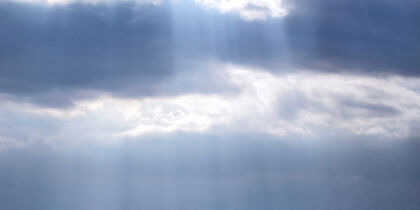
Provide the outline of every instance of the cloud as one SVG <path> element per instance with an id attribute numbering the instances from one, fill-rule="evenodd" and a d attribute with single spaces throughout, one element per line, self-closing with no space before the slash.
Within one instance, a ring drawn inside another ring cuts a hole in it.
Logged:
<path id="1" fill-rule="evenodd" d="M 135 2 L 127 1 L 108 4 L 101 2 L 90 4 L 79 2 L 52 7 L 41 4 L 29 4 L 5 2 L 0 4 L 1 19 L 0 24 L 5 33 L 0 34 L 0 92 L 14 98 L 18 98 L 48 107 L 68 107 L 74 105 L 74 101 L 96 97 L 104 92 L 119 97 L 144 97 L 181 94 L 194 92 L 208 93 L 222 90 L 224 86 L 213 80 L 206 83 L 194 83 L 195 78 L 214 66 L 208 65 L 209 61 L 234 64 L 276 73 L 292 72 L 303 69 L 309 72 L 351 73 L 356 74 L 418 76 L 418 62 L 417 55 L 420 50 L 418 25 L 415 11 L 420 5 L 414 2 L 372 1 L 342 2 L 323 0 L 313 3 L 300 0 L 293 2 L 293 11 L 281 19 L 268 19 L 264 21 L 247 21 L 237 17 L 206 9 L 193 2 L 176 1 L 153 5 L 136 6 Z M 254 1 L 240 1 L 238 5 L 253 4 L 272 5 Z M 231 6 L 233 12 L 246 7 L 241 6 Z M 167 82 L 171 83 L 177 88 L 167 88 Z"/>
<path id="2" fill-rule="evenodd" d="M 25 146 L 25 144 L 24 142 L 9 138 L 10 137 L 4 137 L 0 136 L 0 152 L 4 150 L 20 148 L 20 147 Z"/>
<path id="3" fill-rule="evenodd" d="M 420 43 L 417 38 L 420 34 L 419 28 L 415 26 L 419 23 L 419 17 L 417 12 L 420 7 L 418 2 L 408 0 L 398 1 L 367 1 L 363 0 L 349 1 L 335 1 L 327 0 L 313 1 L 299 0 L 294 2 L 295 6 L 294 13 L 289 15 L 286 21 L 289 44 L 296 54 L 302 56 L 299 62 L 312 67 L 318 66 L 323 69 L 349 71 L 375 73 L 384 73 L 389 72 L 414 76 L 418 76 L 419 59 L 417 59 L 420 48 Z"/>
<path id="4" fill-rule="evenodd" d="M 414 1 L 374 0 L 335 1 L 331 0 L 293 0 L 293 8 L 284 17 L 278 1 L 210 1 L 213 9 L 203 8 L 202 1 L 164 1 L 160 4 L 140 4 L 136 1 L 76 1 L 38 1 L 30 3 L 3 0 L 0 4 L 0 166 L 0 202 L 5 209 L 236 209 L 401 209 L 417 209 L 419 205 L 419 170 L 420 105 L 419 52 L 418 3 Z"/>
<path id="5" fill-rule="evenodd" d="M 146 6 L 136 7 L 131 2 L 122 2 L 110 7 L 100 4 L 94 5 L 76 4 L 60 7 L 50 7 L 21 4 L 0 4 L 1 15 L 0 26 L 7 32 L 0 35 L 0 91 L 4 93 L 30 99 L 34 102 L 48 106 L 62 106 L 71 105 L 72 99 L 89 96 L 89 92 L 100 90 L 124 94 L 134 92 L 138 95 L 152 94 L 154 85 L 173 74 L 173 54 L 170 24 L 170 19 L 164 8 L 150 7 Z"/>
<path id="6" fill-rule="evenodd" d="M 116 0 L 2 0 L 0 3 L 3 2 L 11 2 L 28 3 L 32 3 L 43 4 L 52 6 L 59 5 L 63 5 L 77 3 L 93 4 L 106 3 L 112 3 L 119 2 Z M 123 0 L 121 1 L 129 2 L 127 1 L 134 2 L 140 4 L 152 4 L 156 5 L 161 3 L 161 0 Z"/>
<path id="7" fill-rule="evenodd" d="M 261 135 L 188 135 L 184 134 L 122 142 L 108 146 L 94 146 L 90 145 L 75 149 L 49 150 L 42 148 L 19 149 L 7 152 L 0 152 L 0 180 L 2 184 L 0 191 L 0 199 L 2 206 L 8 209 L 28 209 L 41 210 L 50 208 L 67 210 L 74 209 L 98 209 L 111 210 L 124 206 L 124 209 L 180 209 L 184 210 L 205 209 L 242 209 L 246 210 L 261 209 L 311 209 L 334 210 L 344 206 L 362 210 L 380 209 L 389 210 L 404 206 L 409 210 L 415 210 L 419 205 L 418 161 L 420 148 L 419 141 L 384 141 L 371 138 L 367 139 L 340 139 L 306 142 L 295 139 L 282 139 Z"/>
<path id="8" fill-rule="evenodd" d="M 333 133 L 347 131 L 357 135 L 368 135 L 399 138 L 415 136 L 416 124 L 420 115 L 420 108 L 418 104 L 420 100 L 420 93 L 406 87 L 406 83 L 415 84 L 417 80 L 409 81 L 409 79 L 397 77 L 385 79 L 379 79 L 372 77 L 351 76 L 347 75 L 315 74 L 299 73 L 278 76 L 234 67 L 228 67 L 230 80 L 241 90 L 237 93 L 213 95 L 185 95 L 168 98 L 155 98 L 138 101 L 135 109 L 127 109 L 127 115 L 133 117 L 132 128 L 125 131 L 121 135 L 134 136 L 150 132 L 188 131 L 199 132 L 220 128 L 256 132 L 269 133 L 282 136 L 297 135 L 305 136 L 324 135 L 326 130 Z M 136 111 L 139 117 L 133 116 Z"/>
<path id="9" fill-rule="evenodd" d="M 420 94 L 419 79 L 415 78 L 397 76 L 384 78 L 377 78 L 369 76 L 317 73 L 291 73 L 278 75 L 259 70 L 229 65 L 222 65 L 218 67 L 224 73 L 215 78 L 227 81 L 233 89 L 229 91 L 209 94 L 197 93 L 188 93 L 170 96 L 161 96 L 130 98 L 116 97 L 105 93 L 99 96 L 74 101 L 74 106 L 66 108 L 55 108 L 38 106 L 5 98 L 0 110 L 1 117 L 14 120 L 0 121 L 0 128 L 6 137 L 24 142 L 33 142 L 58 147 L 88 142 L 108 143 L 128 138 L 135 138 L 153 135 L 169 135 L 181 132 L 211 134 L 226 133 L 259 133 L 282 137 L 313 138 L 355 136 L 395 139 L 419 137 L 418 128 L 420 116 Z"/>
<path id="10" fill-rule="evenodd" d="M 194 0 L 199 4 L 205 7 L 219 10 L 222 13 L 238 13 L 242 17 L 247 20 L 255 20 L 271 18 L 277 18 L 285 16 L 289 11 L 290 8 L 286 6 L 282 0 Z"/>
<path id="11" fill-rule="evenodd" d="M 178 49 L 182 54 L 196 59 L 211 58 L 224 62 L 257 67 L 273 72 L 282 72 L 305 68 L 309 71 L 344 72 L 358 74 L 382 75 L 395 74 L 410 76 L 418 76 L 420 72 L 416 69 L 419 65 L 417 57 L 420 51 L 420 43 L 417 38 L 420 34 L 418 27 L 419 18 L 416 11 L 420 8 L 420 4 L 411 0 L 395 1 L 368 1 L 364 0 L 350 1 L 338 1 L 328 0 L 312 1 L 298 0 L 288 2 L 293 8 L 288 15 L 278 19 L 268 19 L 264 21 L 247 21 L 231 15 L 225 15 L 196 7 L 186 4 L 174 4 L 175 9 L 173 13 L 175 35 L 186 38 L 176 39 L 179 44 Z"/>

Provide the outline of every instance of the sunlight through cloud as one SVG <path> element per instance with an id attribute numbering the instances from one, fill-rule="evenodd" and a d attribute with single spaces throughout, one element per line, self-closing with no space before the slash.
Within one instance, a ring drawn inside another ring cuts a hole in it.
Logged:
<path id="1" fill-rule="evenodd" d="M 61 121 L 60 136 L 55 136 L 54 131 L 47 134 L 38 131 L 38 138 L 44 138 L 53 143 L 55 139 L 74 139 L 76 134 L 79 139 L 106 139 L 110 141 L 152 134 L 164 134 L 176 132 L 190 132 L 209 133 L 216 132 L 263 133 L 279 136 L 288 136 L 317 137 L 350 134 L 360 136 L 373 136 L 391 138 L 405 138 L 418 136 L 420 113 L 419 79 L 395 76 L 386 78 L 378 78 L 366 76 L 300 72 L 276 75 L 264 71 L 228 65 L 223 67 L 227 73 L 219 75 L 227 78 L 220 78 L 231 82 L 239 91 L 214 94 L 183 94 L 176 96 L 136 98 L 119 98 L 106 94 L 94 99 L 75 101 L 75 106 L 70 109 L 45 108 L 11 102 L 3 104 L 0 111 L 7 113 L 25 113 L 26 118 L 46 118 L 47 123 L 51 118 Z M 13 122 L 8 122 L 5 129 L 14 130 Z M 13 135 L 8 139 L 15 139 Z"/>
<path id="2" fill-rule="evenodd" d="M 277 18 L 282 17 L 287 15 L 291 7 L 287 5 L 281 0 L 194 0 L 199 4 L 205 7 L 218 10 L 222 13 L 237 13 L 243 18 L 247 20 L 263 20 L 269 18 Z"/>

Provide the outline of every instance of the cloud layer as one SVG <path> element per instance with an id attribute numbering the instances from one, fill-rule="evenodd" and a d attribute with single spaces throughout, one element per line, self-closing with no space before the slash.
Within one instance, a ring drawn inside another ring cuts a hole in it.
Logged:
<path id="1" fill-rule="evenodd" d="M 77 100 L 72 107 L 66 109 L 35 106 L 27 103 L 9 101 L 0 107 L 0 130 L 2 134 L 2 142 L 5 148 L 39 144 L 50 146 L 83 145 L 87 143 L 108 143 L 129 138 L 137 138 L 152 135 L 168 135 L 182 132 L 208 134 L 237 133 L 258 133 L 280 137 L 319 138 L 368 137 L 390 139 L 407 139 L 419 137 L 420 102 L 420 79 L 405 77 L 377 78 L 365 76 L 303 73 L 277 75 L 258 70 L 252 70 L 236 66 L 227 65 L 218 67 L 222 73 L 214 77 L 225 81 L 232 90 L 220 93 L 205 94 L 193 93 L 174 96 L 127 98 L 120 98 L 107 94 L 90 99 Z"/>
<path id="2" fill-rule="evenodd" d="M 0 0 L 0 208 L 44 210 L 139 209 L 169 210 L 208 209 L 303 209 L 326 210 L 419 209 L 420 145 L 420 58 L 420 3 L 412 0 L 234 0 L 164 0 Z"/>
<path id="3" fill-rule="evenodd" d="M 205 7 L 216 9 L 223 13 L 237 13 L 245 19 L 250 20 L 255 20 L 271 18 L 278 18 L 287 15 L 289 8 L 283 1 L 279 0 L 194 0 Z"/>
<path id="4" fill-rule="evenodd" d="M 42 4 L 52 6 L 62 6 L 68 4 L 78 3 L 93 4 L 107 3 L 126 2 L 130 1 L 139 4 L 154 4 L 156 5 L 161 3 L 161 1 L 159 0 L 118 0 L 120 1 L 114 0 L 2 0 L 0 3 L 3 2 L 14 2 L 25 3 L 38 4 Z"/>
<path id="5" fill-rule="evenodd" d="M 264 20 L 250 21 L 200 6 L 200 2 L 177 1 L 163 2 L 159 5 L 147 4 L 139 5 L 131 1 L 90 4 L 82 1 L 71 2 L 65 5 L 49 6 L 42 4 L 26 4 L 6 1 L 0 4 L 2 30 L 7 32 L 0 35 L 0 92 L 47 106 L 70 106 L 74 100 L 92 97 L 103 91 L 119 96 L 146 96 L 176 93 L 163 93 L 160 89 L 172 76 L 184 75 L 211 67 L 203 66 L 203 62 L 212 61 L 254 67 L 272 72 L 291 72 L 304 69 L 310 72 L 342 72 L 359 74 L 382 75 L 394 74 L 408 76 L 418 76 L 418 55 L 420 50 L 417 11 L 420 5 L 412 1 L 368 1 L 360 0 L 350 2 L 323 0 L 312 2 L 301 0 L 286 3 L 294 7 L 287 16 Z M 253 5 L 270 8 L 260 12 L 272 12 L 284 2 L 259 1 L 219 2 L 214 5 L 234 4 L 228 11 L 243 11 Z M 203 89 L 197 84 L 193 89 L 199 90 Z"/>
<path id="6" fill-rule="evenodd" d="M 184 210 L 205 209 L 243 209 L 248 210 L 263 209 L 315 209 L 324 210 L 356 208 L 362 210 L 378 209 L 391 210 L 403 206 L 409 210 L 417 209 L 419 202 L 417 195 L 419 191 L 419 141 L 390 142 L 365 139 L 354 140 L 336 139 L 329 141 L 324 138 L 322 142 L 303 143 L 294 139 L 275 139 L 265 136 L 239 135 L 235 136 L 221 135 L 204 136 L 198 135 L 173 135 L 168 137 L 142 139 L 141 141 L 131 141 L 107 147 L 95 147 L 89 146 L 76 150 L 58 152 L 39 148 L 0 153 L 0 200 L 3 207 L 10 209 L 26 209 L 43 210 L 47 208 L 64 210 L 79 209 L 83 210 L 96 209 L 112 210 L 117 208 L 132 209 Z"/>

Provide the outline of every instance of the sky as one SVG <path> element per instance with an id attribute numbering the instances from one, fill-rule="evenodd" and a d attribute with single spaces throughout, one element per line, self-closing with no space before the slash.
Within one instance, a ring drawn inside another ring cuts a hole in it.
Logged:
<path id="1" fill-rule="evenodd" d="M 413 0 L 95 0 L 0 0 L 0 209 L 15 210 L 90 210 L 94 209 L 157 210 L 280 210 L 371 210 L 420 209 L 420 24 L 420 2 Z"/>

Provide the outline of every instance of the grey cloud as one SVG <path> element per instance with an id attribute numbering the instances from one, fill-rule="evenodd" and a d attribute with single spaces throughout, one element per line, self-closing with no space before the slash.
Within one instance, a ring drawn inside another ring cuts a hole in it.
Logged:
<path id="1" fill-rule="evenodd" d="M 420 45 L 418 38 L 420 36 L 418 11 L 420 10 L 420 4 L 415 1 L 406 0 L 400 1 L 382 1 L 378 0 L 370 1 L 363 0 L 351 1 L 344 1 L 322 0 L 316 1 L 297 0 L 289 2 L 294 6 L 288 16 L 278 19 L 270 19 L 266 21 L 246 21 L 234 16 L 222 16 L 209 12 L 199 15 L 196 9 L 185 10 L 187 14 L 181 13 L 178 19 L 182 20 L 193 14 L 199 18 L 185 27 L 189 27 L 195 34 L 199 34 L 199 40 L 185 40 L 186 51 L 191 50 L 194 54 L 199 53 L 215 57 L 223 61 L 265 67 L 271 71 L 286 71 L 294 66 L 333 72 L 346 72 L 380 74 L 392 73 L 413 76 L 418 76 Z M 180 30 L 184 32 L 189 30 Z"/>
<path id="2" fill-rule="evenodd" d="M 342 100 L 341 105 L 345 107 L 350 108 L 350 111 L 354 109 L 363 111 L 367 118 L 368 117 L 385 117 L 398 115 L 400 113 L 399 110 L 391 106 L 386 105 L 382 104 L 365 102 L 360 102 L 352 100 Z M 347 115 L 350 117 L 355 117 L 353 112 L 353 114 L 352 114 Z"/>
<path id="3" fill-rule="evenodd" d="M 89 89 L 99 89 L 117 92 L 124 89 L 128 86 L 137 88 L 139 94 L 150 94 L 152 87 L 156 83 L 173 74 L 173 62 L 170 17 L 164 8 L 149 6 L 135 7 L 132 2 L 107 5 L 97 5 L 73 4 L 66 6 L 50 7 L 43 5 L 4 3 L 0 5 L 1 15 L 0 24 L 4 32 L 0 36 L 0 73 L 1 79 L 0 88 L 3 92 L 21 95 L 35 95 L 43 93 Z M 42 101 L 46 96 L 38 96 L 36 100 Z M 129 22 L 135 19 L 137 24 Z M 66 97 L 64 92 L 61 97 Z"/>
<path id="4" fill-rule="evenodd" d="M 312 1 L 293 1 L 296 5 L 296 11 L 286 20 L 290 37 L 290 45 L 300 54 L 304 56 L 300 62 L 325 68 L 329 68 L 333 71 L 338 68 L 369 72 L 382 73 L 389 72 L 406 75 L 419 75 L 420 41 L 416 37 L 420 36 L 420 31 L 418 27 L 420 6 L 418 2 L 409 0 L 397 1 L 367 1 L 363 0 L 351 1 L 332 1 L 328 0 Z"/>
<path id="5" fill-rule="evenodd" d="M 396 74 L 418 76 L 420 44 L 418 38 L 420 34 L 418 12 L 420 5 L 415 1 L 385 1 L 373 0 L 341 1 L 323 0 L 315 1 L 297 0 L 290 3 L 295 6 L 286 17 L 261 21 L 246 21 L 235 15 L 221 14 L 214 10 L 207 10 L 190 1 L 168 2 L 158 6 L 152 5 L 135 6 L 133 2 L 120 2 L 90 5 L 79 3 L 51 7 L 34 4 L 0 3 L 0 25 L 5 33 L 0 33 L 0 92 L 23 97 L 27 100 L 46 106 L 70 106 L 73 100 L 83 97 L 92 97 L 84 92 L 88 90 L 104 91 L 128 97 L 163 94 L 177 94 L 191 91 L 206 92 L 219 91 L 225 87 L 216 78 L 208 81 L 206 76 L 199 77 L 200 82 L 172 82 L 171 78 L 188 78 L 188 74 L 209 68 L 206 61 L 234 63 L 246 66 L 262 67 L 273 72 L 293 71 L 297 69 L 317 69 L 323 71 L 380 74 Z M 168 82 L 176 86 L 165 86 Z"/>
<path id="6" fill-rule="evenodd" d="M 93 4 L 73 3 L 66 5 L 51 6 L 32 4 L 0 3 L 1 17 L 0 24 L 6 32 L 0 35 L 0 92 L 8 94 L 11 99 L 35 103 L 42 106 L 59 107 L 67 107 L 72 106 L 74 100 L 95 97 L 95 91 L 106 92 L 124 97 L 131 97 L 178 94 L 188 92 L 201 92 L 206 93 L 233 89 L 213 73 L 211 68 L 219 68 L 202 56 L 198 59 L 188 57 L 179 40 L 189 40 L 190 37 L 175 36 L 171 8 L 168 4 L 158 6 L 152 5 L 137 5 L 133 2 L 117 2 L 105 4 Z"/>
<path id="7" fill-rule="evenodd" d="M 241 136 L 230 134 L 224 136 L 210 135 L 190 135 L 180 134 L 164 137 L 152 137 L 136 141 L 130 140 L 118 146 L 92 146 L 58 152 L 42 149 L 19 150 L 0 153 L 0 200 L 3 207 L 10 209 L 90 209 L 94 208 L 109 209 L 123 208 L 128 209 L 254 209 L 336 209 L 395 209 L 403 207 L 407 209 L 415 209 L 419 206 L 418 196 L 420 169 L 416 163 L 420 157 L 418 141 L 403 140 L 390 142 L 378 139 L 329 139 L 306 141 L 295 139 L 280 139 L 267 136 L 253 135 Z"/>

